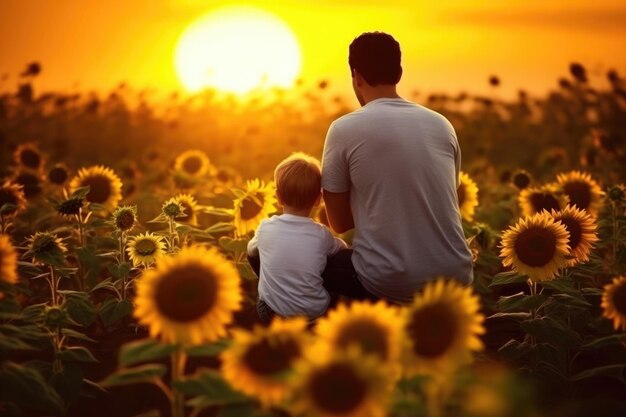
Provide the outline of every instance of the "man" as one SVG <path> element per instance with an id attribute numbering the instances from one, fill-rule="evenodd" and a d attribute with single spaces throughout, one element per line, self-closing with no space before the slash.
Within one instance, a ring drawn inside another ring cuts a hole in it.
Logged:
<path id="1" fill-rule="evenodd" d="M 469 284 L 473 278 L 471 254 L 463 235 L 457 195 L 461 157 L 460 149 L 453 126 L 443 116 L 433 111 L 405 100 L 398 95 L 396 87 L 402 75 L 400 46 L 393 37 L 384 32 L 363 33 L 353 41 L 349 49 L 349 62 L 354 92 L 362 107 L 334 121 L 328 131 L 324 147 L 322 166 L 322 185 L 328 220 L 338 234 L 354 228 L 353 251 L 344 251 L 330 260 L 324 275 L 326 288 L 330 291 L 357 298 L 383 298 L 400 303 L 410 302 L 415 292 L 420 290 L 426 282 L 440 276 L 456 279 Z"/>

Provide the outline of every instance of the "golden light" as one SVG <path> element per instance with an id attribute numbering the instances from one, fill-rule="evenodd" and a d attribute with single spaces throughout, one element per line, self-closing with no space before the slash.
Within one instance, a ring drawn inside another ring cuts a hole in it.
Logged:
<path id="1" fill-rule="evenodd" d="M 227 7 L 211 13 L 200 18 L 187 27 L 180 37 L 175 52 L 175 66 L 178 77 L 187 90 L 195 92 L 208 87 L 224 91 L 242 94 L 257 88 L 286 87 L 292 86 L 300 71 L 301 63 L 301 51 L 295 36 L 287 24 L 275 15 L 261 9 L 250 7 Z"/>

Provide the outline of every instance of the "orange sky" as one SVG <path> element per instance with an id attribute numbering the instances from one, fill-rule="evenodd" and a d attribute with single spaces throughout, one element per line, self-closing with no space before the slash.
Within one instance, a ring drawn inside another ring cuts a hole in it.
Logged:
<path id="1" fill-rule="evenodd" d="M 43 72 L 38 82 L 39 88 L 72 89 L 109 89 L 124 80 L 139 88 L 152 87 L 167 91 L 182 88 L 175 74 L 172 56 L 179 35 L 195 18 L 226 4 L 257 6 L 276 14 L 292 28 L 302 48 L 304 80 L 330 80 L 331 86 L 340 91 L 350 91 L 347 64 L 347 46 L 354 37 L 366 30 L 382 30 L 393 34 L 400 42 L 403 53 L 404 77 L 400 86 L 404 93 L 412 90 L 457 92 L 462 89 L 474 92 L 486 92 L 488 75 L 497 74 L 503 79 L 502 95 L 509 95 L 522 88 L 539 93 L 556 84 L 556 78 L 566 74 L 569 61 L 578 61 L 589 67 L 595 85 L 604 86 L 603 75 L 608 68 L 616 68 L 622 75 L 626 73 L 626 2 L 622 0 L 525 0 L 490 1 L 478 0 L 441 0 L 437 1 L 407 0 L 259 0 L 237 1 L 165 0 L 112 0 L 87 2 L 83 0 L 0 0 L 0 73 L 11 76 L 0 85 L 0 89 L 14 88 L 17 73 L 29 62 L 36 60 L 43 64 Z"/>

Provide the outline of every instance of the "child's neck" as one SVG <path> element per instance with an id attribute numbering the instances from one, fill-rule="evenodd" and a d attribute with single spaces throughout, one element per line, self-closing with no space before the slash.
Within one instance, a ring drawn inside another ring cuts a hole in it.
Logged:
<path id="1" fill-rule="evenodd" d="M 303 209 L 296 209 L 292 207 L 285 205 L 283 207 L 283 213 L 286 214 L 303 217 L 310 217 L 311 212 L 313 208 Z"/>

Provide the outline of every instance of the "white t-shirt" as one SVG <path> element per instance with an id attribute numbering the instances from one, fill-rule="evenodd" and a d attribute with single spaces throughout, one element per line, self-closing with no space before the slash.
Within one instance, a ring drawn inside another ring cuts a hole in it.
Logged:
<path id="1" fill-rule="evenodd" d="M 424 283 L 438 276 L 452 277 L 469 284 L 473 279 L 471 253 L 464 238 L 457 196 L 461 158 L 460 149 L 454 129 L 445 117 L 433 111 L 400 98 L 382 98 L 371 101 L 361 108 L 336 120 L 330 127 L 325 142 L 322 166 L 322 186 L 326 191 L 338 193 L 349 192 L 355 227 L 352 261 L 360 280 L 365 288 L 375 295 L 399 302 L 408 302 Z"/>
<path id="2" fill-rule="evenodd" d="M 258 289 L 259 297 L 276 313 L 281 316 L 305 315 L 312 319 L 322 315 L 328 307 L 330 300 L 329 294 L 323 286 L 322 272 L 325 268 L 328 256 L 333 255 L 347 246 L 341 239 L 334 237 L 326 227 L 307 217 L 283 214 L 262 221 L 248 245 L 248 254 L 252 256 L 259 255 L 261 262 Z"/>

